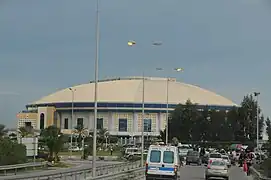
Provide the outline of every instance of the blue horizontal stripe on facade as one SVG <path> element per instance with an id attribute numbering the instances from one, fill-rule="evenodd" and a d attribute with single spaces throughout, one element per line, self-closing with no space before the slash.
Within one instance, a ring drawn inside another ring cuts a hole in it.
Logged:
<path id="1" fill-rule="evenodd" d="M 131 111 L 130 107 L 131 108 L 142 108 L 142 103 L 98 103 L 98 107 L 101 108 L 105 108 L 108 110 L 110 110 L 110 108 L 129 108 L 129 111 Z M 25 107 L 40 107 L 53 106 L 57 108 L 70 108 L 72 107 L 72 103 L 70 102 L 66 102 L 68 103 L 56 103 L 36 104 L 28 105 Z M 206 108 L 210 109 L 221 110 L 229 110 L 234 106 L 228 106 L 210 105 L 197 105 L 197 108 L 202 109 L 206 109 Z M 159 104 L 145 103 L 144 106 L 146 108 L 159 109 L 163 109 L 167 108 L 167 105 L 165 104 Z M 94 107 L 94 103 L 80 102 L 76 102 L 73 104 L 74 108 L 79 108 Z M 174 109 L 176 106 L 176 104 L 169 104 L 168 107 Z"/>

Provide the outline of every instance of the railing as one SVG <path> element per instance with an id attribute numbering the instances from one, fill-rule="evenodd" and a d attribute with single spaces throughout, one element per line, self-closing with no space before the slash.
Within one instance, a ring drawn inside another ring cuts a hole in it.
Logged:
<path id="1" fill-rule="evenodd" d="M 10 165 L 4 166 L 0 166 L 0 175 L 2 172 L 5 176 L 6 175 L 8 174 L 6 173 L 11 171 L 16 175 L 19 169 L 25 169 L 32 168 L 43 167 L 47 166 L 47 163 L 45 162 L 37 162 L 35 163 L 28 163 L 20 164 Z"/>
<path id="2" fill-rule="evenodd" d="M 120 180 L 143 179 L 144 175 L 144 168 L 140 167 L 140 163 L 138 161 L 137 163 L 133 163 L 128 166 L 125 166 L 120 169 L 116 169 L 115 171 L 110 171 L 109 173 L 95 177 L 90 177 L 85 179 L 88 180 Z"/>
<path id="3" fill-rule="evenodd" d="M 271 180 L 271 178 L 264 177 L 264 176 L 253 167 L 250 167 L 251 175 L 252 175 L 254 180 Z"/>
<path id="4" fill-rule="evenodd" d="M 12 176 L 7 176 L 0 178 L 0 180 L 67 180 L 71 179 L 76 180 L 85 180 L 89 179 L 91 180 L 92 172 L 92 168 L 88 167 L 73 167 L 75 168 L 70 168 L 58 170 L 53 170 L 38 172 L 32 171 L 31 174 L 24 174 Z M 98 166 L 96 169 L 96 176 L 103 176 L 107 175 L 111 176 L 111 180 L 112 179 L 112 175 L 115 174 L 126 172 L 126 171 L 135 169 L 139 167 L 140 167 L 140 162 L 130 162 L 128 163 L 124 163 L 109 165 Z M 97 178 L 99 177 L 94 177 Z"/>

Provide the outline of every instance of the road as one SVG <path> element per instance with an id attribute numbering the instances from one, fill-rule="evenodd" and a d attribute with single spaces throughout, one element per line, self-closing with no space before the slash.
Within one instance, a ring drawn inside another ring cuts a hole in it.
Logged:
<path id="1" fill-rule="evenodd" d="M 207 167 L 201 166 L 195 166 L 191 165 L 193 166 L 184 166 L 181 170 L 180 175 L 181 173 L 180 180 L 205 180 L 205 168 Z M 229 180 L 253 180 L 253 178 L 249 176 L 249 177 L 245 175 L 245 173 L 239 167 L 233 166 L 230 170 L 230 176 Z"/>

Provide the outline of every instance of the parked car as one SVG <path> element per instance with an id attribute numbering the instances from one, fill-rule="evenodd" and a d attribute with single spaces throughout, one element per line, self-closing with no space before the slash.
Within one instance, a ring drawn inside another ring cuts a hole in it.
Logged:
<path id="1" fill-rule="evenodd" d="M 206 155 L 202 156 L 202 163 L 204 164 L 208 164 L 209 158 L 209 154 L 204 154 Z"/>
<path id="2" fill-rule="evenodd" d="M 226 163 L 228 167 L 231 167 L 231 161 L 229 157 L 230 156 L 224 155 L 222 155 L 222 158 Z"/>
<path id="3" fill-rule="evenodd" d="M 192 163 L 195 164 L 201 165 L 202 163 L 200 156 L 200 153 L 197 151 L 188 151 L 186 159 L 186 165 L 188 165 Z"/>
<path id="4" fill-rule="evenodd" d="M 213 161 L 222 161 L 223 159 L 222 160 L 222 155 L 219 153 L 210 153 L 209 156 L 209 163 L 211 163 Z"/>

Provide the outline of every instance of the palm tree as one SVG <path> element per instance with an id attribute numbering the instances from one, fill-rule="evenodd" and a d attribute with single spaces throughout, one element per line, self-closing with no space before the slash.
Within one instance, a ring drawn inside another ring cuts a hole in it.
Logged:
<path id="1" fill-rule="evenodd" d="M 26 127 L 19 127 L 18 132 L 19 133 L 21 138 L 23 138 L 27 137 L 30 133 Z"/>
<path id="2" fill-rule="evenodd" d="M 58 154 L 63 146 L 64 142 L 63 139 L 63 135 L 60 130 L 60 129 L 53 125 L 54 126 L 50 126 L 41 131 L 41 138 L 47 146 L 49 150 L 49 161 L 59 161 Z"/>
<path id="3" fill-rule="evenodd" d="M 97 136 L 98 138 L 98 142 L 102 144 L 106 141 L 109 136 L 109 134 L 108 130 L 104 128 L 105 129 L 99 129 L 98 132 Z"/>
<path id="4" fill-rule="evenodd" d="M 8 130 L 7 128 L 6 130 L 6 126 L 2 124 L 0 124 L 0 138 L 2 138 L 7 134 Z"/>
<path id="5" fill-rule="evenodd" d="M 83 138 L 87 137 L 88 135 L 88 131 L 86 127 L 85 129 L 83 125 L 77 125 L 74 129 L 73 133 L 77 135 L 78 137 L 78 143 L 79 141 L 78 145 L 80 149 L 82 146 L 82 142 Z"/>
<path id="6" fill-rule="evenodd" d="M 15 142 L 17 141 L 17 137 L 16 133 L 13 133 L 9 134 L 10 141 L 11 140 Z"/>
<path id="7" fill-rule="evenodd" d="M 31 134 L 31 137 L 34 133 L 34 130 L 32 126 L 30 127 L 19 127 L 18 131 L 20 139 L 20 143 L 22 143 L 22 138 L 25 138 L 30 136 Z"/>

